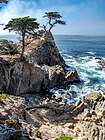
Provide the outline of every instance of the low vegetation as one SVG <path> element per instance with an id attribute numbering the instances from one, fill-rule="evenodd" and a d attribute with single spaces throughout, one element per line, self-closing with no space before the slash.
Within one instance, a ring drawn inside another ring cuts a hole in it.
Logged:
<path id="1" fill-rule="evenodd" d="M 9 140 L 23 140 L 22 135 L 19 133 L 14 133 L 10 135 Z"/>
<path id="2" fill-rule="evenodd" d="M 37 129 L 36 128 L 35 136 L 38 138 L 42 139 L 41 134 L 41 132 Z"/>
<path id="3" fill-rule="evenodd" d="M 58 138 L 55 138 L 55 140 L 72 140 L 74 139 L 70 136 L 62 136 Z"/>
<path id="4" fill-rule="evenodd" d="M 3 93 L 1 94 L 0 95 L 0 104 L 5 104 L 4 101 L 5 97 L 6 99 L 8 95 Z"/>
<path id="5" fill-rule="evenodd" d="M 8 95 L 4 93 L 2 93 L 1 95 L 0 93 L 0 98 L 6 99 L 4 98 L 8 97 Z"/>

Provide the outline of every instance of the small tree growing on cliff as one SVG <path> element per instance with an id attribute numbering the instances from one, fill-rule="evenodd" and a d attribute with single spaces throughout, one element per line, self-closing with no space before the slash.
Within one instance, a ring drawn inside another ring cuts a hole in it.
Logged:
<path id="1" fill-rule="evenodd" d="M 44 16 L 43 17 L 48 19 L 48 21 L 45 26 L 44 24 L 43 27 L 45 31 L 48 30 L 50 32 L 52 31 L 50 30 L 54 27 L 56 27 L 54 26 L 58 24 L 61 25 L 66 25 L 66 22 L 59 19 L 63 18 L 62 17 L 59 13 L 60 12 L 46 12 Z M 48 29 L 47 28 L 47 26 L 49 26 Z"/>
<path id="2" fill-rule="evenodd" d="M 14 31 L 22 36 L 22 48 L 21 59 L 25 58 L 23 57 L 24 55 L 25 42 L 25 38 L 26 34 L 31 33 L 29 32 L 34 31 L 39 28 L 39 24 L 36 22 L 36 18 L 31 18 L 28 16 L 29 17 L 15 18 L 8 22 L 7 26 L 6 24 L 4 30 L 7 29 L 9 29 L 10 33 L 12 31 Z"/>

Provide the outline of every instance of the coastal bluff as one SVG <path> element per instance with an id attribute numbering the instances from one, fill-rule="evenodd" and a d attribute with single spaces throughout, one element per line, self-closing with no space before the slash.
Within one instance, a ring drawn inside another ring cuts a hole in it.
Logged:
<path id="1" fill-rule="evenodd" d="M 77 71 L 75 70 L 66 71 L 65 68 L 65 62 L 60 54 L 53 37 L 51 33 L 47 32 L 42 34 L 43 35 L 37 38 L 28 37 L 26 40 L 26 44 L 25 53 L 24 52 L 25 58 L 23 62 L 19 58 L 19 54 L 13 55 L 12 56 L 8 55 L 0 55 L 0 93 L 7 93 L 11 94 L 18 95 L 22 93 L 39 92 L 44 91 L 55 86 L 60 85 L 61 85 L 72 82 L 76 82 L 80 80 Z M 21 44 L 22 43 L 18 44 L 21 49 Z"/>

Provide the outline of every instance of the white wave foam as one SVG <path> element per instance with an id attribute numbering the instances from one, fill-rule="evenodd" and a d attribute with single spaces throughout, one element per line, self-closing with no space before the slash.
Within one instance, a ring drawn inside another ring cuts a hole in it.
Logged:
<path id="1" fill-rule="evenodd" d="M 87 54 L 95 55 L 95 53 L 91 52 L 87 52 Z"/>
<path id="2" fill-rule="evenodd" d="M 93 56 L 87 56 L 75 58 L 74 57 L 67 54 L 66 55 L 65 53 L 64 58 L 66 62 L 70 67 L 70 69 L 69 68 L 68 66 L 67 70 L 72 70 L 71 69 L 72 67 L 76 68 L 81 79 L 82 83 L 70 85 L 69 88 L 70 89 L 64 90 L 64 88 L 62 92 L 59 92 L 59 90 L 54 91 L 57 96 L 62 96 L 63 100 L 68 102 L 72 102 L 78 99 L 78 98 L 82 98 L 85 95 L 91 93 L 97 92 L 101 92 L 105 91 L 105 70 L 100 70 L 98 69 L 99 65 L 100 58 L 97 58 L 97 59 Z"/>

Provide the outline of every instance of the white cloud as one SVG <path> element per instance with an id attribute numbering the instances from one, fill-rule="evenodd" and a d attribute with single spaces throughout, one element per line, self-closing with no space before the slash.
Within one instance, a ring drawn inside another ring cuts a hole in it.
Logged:
<path id="1" fill-rule="evenodd" d="M 44 12 L 51 11 L 59 11 L 63 16 L 65 21 L 66 19 L 67 23 L 67 26 L 61 27 L 63 26 L 57 26 L 57 27 L 53 29 L 53 33 L 58 34 L 87 34 L 101 35 L 105 35 L 105 20 L 100 19 L 99 21 L 98 18 L 101 17 L 101 14 L 100 11 L 98 14 L 98 6 L 102 6 L 102 2 L 99 0 L 89 0 L 86 4 L 85 2 L 81 4 L 76 5 L 65 5 L 63 1 L 63 4 L 57 3 L 57 5 L 55 0 L 55 2 L 52 2 L 56 4 L 49 4 L 53 1 L 49 2 L 51 0 L 40 0 L 40 5 L 37 4 L 38 0 L 10 0 L 7 6 L 4 7 L 0 12 L 0 23 L 5 23 L 5 24 L 12 18 L 18 17 L 29 16 L 37 18 L 39 22 L 43 24 L 45 20 L 42 17 L 44 13 Z M 4 31 L 2 26 L 0 26 L 0 34 L 6 34 L 10 33 L 6 30 Z"/>
<path id="2" fill-rule="evenodd" d="M 75 6 L 65 6 L 63 5 L 59 7 L 59 5 L 52 5 L 48 7 L 44 7 L 42 10 L 39 6 L 38 8 L 37 1 L 37 0 L 36 1 L 35 3 L 35 0 L 28 1 L 22 0 L 10 0 L 7 6 L 4 7 L 0 12 L 0 20 L 1 18 L 0 23 L 2 23 L 7 24 L 10 19 L 13 18 L 19 17 L 28 16 L 34 17 L 38 19 L 38 22 L 41 22 L 43 25 L 44 20 L 45 21 L 42 17 L 43 16 L 45 12 L 50 11 L 60 11 L 60 12 L 63 16 L 63 13 L 71 13 L 75 11 L 75 9 L 76 11 Z M 0 26 L 0 34 L 9 34 L 8 30 L 5 30 L 4 32 L 3 27 L 4 26 Z M 46 4 L 44 3 L 45 1 L 43 3 L 43 0 L 41 0 L 41 2 L 42 6 Z"/>
<path id="3" fill-rule="evenodd" d="M 42 9 L 37 9 L 37 7 L 35 1 L 30 1 L 32 2 L 26 1 L 28 2 L 17 0 L 18 1 L 14 0 L 11 0 L 6 7 L 3 8 L 0 12 L 0 23 L 2 23 L 7 24 L 10 19 L 13 18 L 27 16 L 33 17 L 37 17 L 39 21 L 40 19 L 41 21 L 42 16 L 44 12 Z M 0 34 L 8 34 L 9 32 L 5 30 L 4 32 L 3 27 L 4 26 L 0 26 Z"/>

